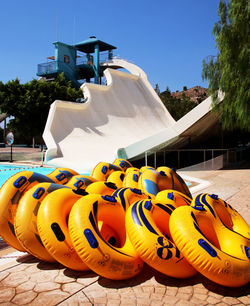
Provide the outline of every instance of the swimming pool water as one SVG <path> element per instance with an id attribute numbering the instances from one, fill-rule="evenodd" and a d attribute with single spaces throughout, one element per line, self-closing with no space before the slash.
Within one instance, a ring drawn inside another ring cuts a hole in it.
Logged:
<path id="1" fill-rule="evenodd" d="M 3 171 L 7 169 L 16 169 L 19 168 L 17 169 L 23 168 L 27 168 L 24 166 L 15 165 L 3 164 L 5 165 L 0 165 L 0 171 Z"/>
<path id="2" fill-rule="evenodd" d="M 0 187 L 4 184 L 6 180 L 15 174 L 21 171 L 31 171 L 36 172 L 41 174 L 46 175 L 50 173 L 56 169 L 54 168 L 35 167 L 30 166 L 10 165 L 0 165 Z"/>

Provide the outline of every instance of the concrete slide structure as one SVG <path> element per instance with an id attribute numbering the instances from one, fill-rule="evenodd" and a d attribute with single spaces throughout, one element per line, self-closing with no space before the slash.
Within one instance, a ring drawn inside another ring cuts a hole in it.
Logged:
<path id="1" fill-rule="evenodd" d="M 212 101 L 210 97 L 204 101 L 177 122 L 171 116 L 150 84 L 145 73 L 137 66 L 126 61 L 116 59 L 104 64 L 107 68 L 104 72 L 106 80 L 106 86 L 87 83 L 82 86 L 86 103 L 78 103 L 62 101 L 55 101 L 51 106 L 43 135 L 47 148 L 45 159 L 46 164 L 58 167 L 69 167 L 81 173 L 90 173 L 91 169 L 100 161 L 111 162 L 116 158 L 137 159 L 147 151 L 153 152 L 166 147 L 181 147 L 188 137 L 199 137 L 209 129 L 217 120 L 214 114 L 210 112 Z M 125 68 L 129 73 L 117 70 L 111 68 Z"/>

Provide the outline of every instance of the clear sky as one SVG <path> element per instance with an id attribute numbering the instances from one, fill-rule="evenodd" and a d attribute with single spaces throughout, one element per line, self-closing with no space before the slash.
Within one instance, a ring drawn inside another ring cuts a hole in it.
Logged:
<path id="1" fill-rule="evenodd" d="M 115 54 L 136 64 L 146 72 L 153 87 L 158 83 L 162 92 L 168 86 L 171 91 L 182 90 L 183 86 L 191 87 L 198 85 L 206 87 L 207 83 L 202 82 L 201 74 L 202 68 L 202 59 L 209 55 L 216 55 L 215 43 L 212 33 L 213 24 L 219 19 L 217 13 L 219 0 L 115 0 L 91 0 L 87 1 L 81 0 L 73 0 L 69 1 L 61 0 L 12 0 L 6 1 L 2 0 L 0 8 L 0 36 L 1 40 L 0 55 L 0 80 L 4 83 L 17 77 L 24 83 L 36 78 L 37 64 L 45 62 L 47 57 L 54 55 L 54 47 L 53 42 L 60 41 L 69 44 L 82 41 L 93 35 L 100 39 L 117 47 Z"/>

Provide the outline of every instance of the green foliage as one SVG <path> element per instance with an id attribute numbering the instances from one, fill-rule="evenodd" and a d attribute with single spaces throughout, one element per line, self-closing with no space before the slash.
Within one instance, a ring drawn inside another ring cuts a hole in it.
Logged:
<path id="1" fill-rule="evenodd" d="M 57 81 L 47 82 L 35 79 L 22 85 L 18 79 L 4 83 L 0 82 L 0 111 L 15 117 L 8 125 L 8 129 L 12 130 L 15 134 L 15 139 L 19 139 L 24 143 L 28 144 L 32 142 L 32 138 L 35 137 L 37 142 L 42 142 L 42 135 L 47 118 L 50 106 L 55 100 L 76 101 L 76 99 L 82 97 L 83 95 L 81 90 L 77 90 L 71 87 L 71 83 L 65 80 L 64 75 L 60 74 L 56 80 Z"/>
<path id="2" fill-rule="evenodd" d="M 250 108 L 249 104 L 250 100 L 250 72 L 249 68 L 250 58 L 250 7 L 249 0 L 230 0 L 228 5 L 226 1 L 221 0 L 218 8 L 219 21 L 214 25 L 213 32 L 219 53 L 216 57 L 209 57 L 203 61 L 203 69 L 202 78 L 209 80 L 209 90 L 213 94 L 215 110 L 220 112 L 221 116 L 220 115 L 223 128 L 230 130 L 238 129 L 250 131 Z M 221 89 L 225 94 L 224 100 L 220 105 L 216 105 L 218 94 L 218 89 Z"/>
<path id="3" fill-rule="evenodd" d="M 196 104 L 190 100 L 190 98 L 183 93 L 181 99 L 178 99 L 172 96 L 170 91 L 168 87 L 167 87 L 166 91 L 163 92 L 159 95 L 162 101 L 172 116 L 175 120 L 179 120 L 181 118 L 193 108 L 197 105 Z"/>

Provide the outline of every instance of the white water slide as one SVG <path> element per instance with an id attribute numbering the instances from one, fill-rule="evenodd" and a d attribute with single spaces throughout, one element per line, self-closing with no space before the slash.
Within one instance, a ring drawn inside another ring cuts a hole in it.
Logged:
<path id="1" fill-rule="evenodd" d="M 210 129 L 217 120 L 216 116 L 210 112 L 212 100 L 210 96 L 177 122 L 171 116 L 150 84 L 145 73 L 137 66 L 126 61 L 116 59 L 104 64 L 108 68 L 103 72 L 106 79 L 106 85 L 100 85 L 85 83 L 82 87 L 86 103 L 78 103 L 62 101 L 56 101 L 51 105 L 43 136 L 47 148 L 45 159 L 46 164 L 58 167 L 69 167 L 81 173 L 89 173 L 94 166 L 100 161 L 113 162 L 116 157 L 132 160 L 143 156 L 144 152 L 153 152 L 166 147 L 176 148 L 187 144 L 187 139 L 201 137 Z M 116 70 L 111 68 L 125 68 L 128 72 Z"/>

